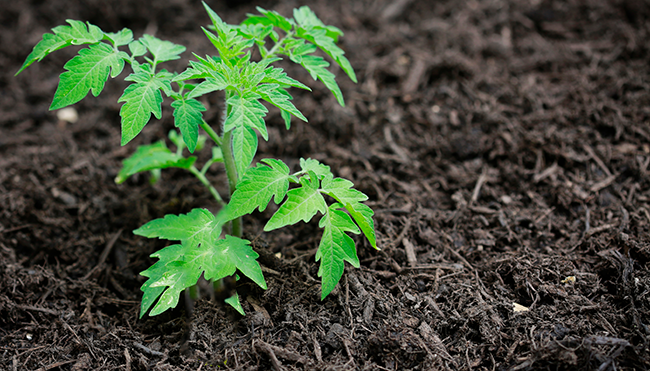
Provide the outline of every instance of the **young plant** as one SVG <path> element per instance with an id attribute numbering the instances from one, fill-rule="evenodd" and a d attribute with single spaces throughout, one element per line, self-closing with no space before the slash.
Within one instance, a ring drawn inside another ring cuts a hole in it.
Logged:
<path id="1" fill-rule="evenodd" d="M 72 45 L 88 45 L 65 65 L 50 110 L 59 109 L 78 102 L 90 92 L 98 97 L 109 77 L 118 77 L 127 63 L 133 71 L 123 79 L 131 82 L 121 97 L 121 144 L 125 145 L 138 135 L 153 116 L 160 119 L 163 94 L 171 99 L 175 128 L 168 134 L 177 151 L 170 151 L 164 140 L 138 147 L 133 155 L 125 160 L 115 181 L 120 184 L 136 173 L 150 171 L 154 180 L 159 178 L 161 169 L 176 167 L 188 170 L 206 187 L 223 209 L 216 215 L 205 209 L 194 209 L 187 214 L 166 216 L 149 222 L 133 232 L 138 235 L 180 242 L 166 247 L 150 256 L 160 259 L 140 274 L 148 278 L 141 288 L 143 294 L 140 317 L 149 312 L 152 317 L 176 306 L 181 292 L 195 287 L 200 276 L 214 282 L 241 273 L 263 288 L 267 287 L 255 252 L 248 241 L 242 238 L 241 218 L 257 209 L 263 212 L 271 200 L 280 206 L 263 228 L 267 232 L 302 221 L 309 222 L 318 212 L 322 215 L 318 225 L 324 230 L 315 259 L 321 263 L 318 274 L 322 279 L 322 300 L 332 291 L 342 276 L 345 261 L 359 268 L 355 242 L 347 233 L 364 234 L 372 247 L 377 248 L 372 211 L 364 202 L 369 198 L 355 188 L 349 180 L 334 177 L 329 167 L 312 159 L 300 159 L 300 169 L 294 172 L 279 159 L 265 159 L 251 168 L 258 146 L 258 135 L 267 140 L 268 134 L 264 118 L 268 110 L 262 100 L 278 108 L 288 130 L 293 116 L 308 121 L 292 103 L 288 88 L 311 89 L 272 64 L 286 57 L 306 69 L 314 80 L 321 80 L 340 104 L 344 106 L 343 96 L 327 61 L 316 53 L 319 49 L 330 57 L 356 83 L 356 76 L 344 53 L 336 44 L 342 33 L 337 27 L 325 25 L 306 5 L 293 11 L 293 19 L 259 8 L 260 15 L 251 15 L 239 25 L 228 25 L 204 3 L 212 24 L 202 30 L 218 52 L 216 56 L 196 57 L 183 72 L 175 73 L 159 68 L 159 64 L 179 58 L 186 48 L 146 34 L 135 41 L 129 28 L 110 34 L 89 23 L 73 20 L 44 35 L 17 73 L 56 50 Z M 199 97 L 219 91 L 225 92 L 223 123 L 215 129 L 202 118 L 205 108 Z M 227 204 L 207 178 L 206 173 L 213 163 L 223 163 L 229 183 L 230 196 Z M 185 148 L 191 154 L 204 147 L 206 137 L 198 134 L 200 127 L 213 142 L 212 157 L 200 169 L 196 167 L 197 156 L 184 156 Z M 236 292 L 227 302 L 243 314 Z"/>

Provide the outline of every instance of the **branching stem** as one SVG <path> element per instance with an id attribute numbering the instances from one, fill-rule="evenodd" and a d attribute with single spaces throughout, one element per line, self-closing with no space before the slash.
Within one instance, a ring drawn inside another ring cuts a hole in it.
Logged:
<path id="1" fill-rule="evenodd" d="M 211 185 L 209 181 L 203 173 L 198 170 L 195 166 L 189 167 L 189 171 L 199 179 L 203 185 L 207 187 L 212 195 L 215 199 L 221 206 L 225 206 L 226 203 L 225 203 L 220 195 L 216 189 Z"/>
<path id="2" fill-rule="evenodd" d="M 286 40 L 293 36 L 294 32 L 290 31 L 288 32 L 287 32 L 285 36 L 276 43 L 274 45 L 271 50 L 269 50 L 266 54 L 263 59 L 265 59 L 272 58 L 276 53 L 280 47 L 284 44 L 285 40 Z"/>

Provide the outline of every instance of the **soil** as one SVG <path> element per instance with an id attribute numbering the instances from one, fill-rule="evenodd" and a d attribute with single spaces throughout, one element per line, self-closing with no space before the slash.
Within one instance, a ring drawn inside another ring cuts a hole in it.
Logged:
<path id="1" fill-rule="evenodd" d="M 360 78 L 357 85 L 335 68 L 347 105 L 341 109 L 329 92 L 300 69 L 284 64 L 289 74 L 313 86 L 313 95 L 294 90 L 295 104 L 311 122 L 295 122 L 288 132 L 276 110 L 268 115 L 270 141 L 261 143 L 259 158 L 280 158 L 295 167 L 301 157 L 317 158 L 369 196 L 375 215 L 379 252 L 357 237 L 361 269 L 348 267 L 337 289 L 322 302 L 314 257 L 320 233 L 315 222 L 265 234 L 262 227 L 271 212 L 257 213 L 244 219 L 248 237 L 260 254 L 268 285 L 266 292 L 243 280 L 238 287 L 247 316 L 240 316 L 221 301 L 198 300 L 190 317 L 183 302 L 173 311 L 154 317 L 138 318 L 143 277 L 137 275 L 156 260 L 148 256 L 166 244 L 132 235 L 132 231 L 152 219 L 201 207 L 219 209 L 197 180 L 183 171 L 165 170 L 161 181 L 152 186 L 144 174 L 117 186 L 113 181 L 123 161 L 136 147 L 162 138 L 174 126 L 169 107 L 130 144 L 120 148 L 119 99 L 125 83 L 112 79 L 98 98 L 88 97 L 74 106 L 80 119 L 70 124 L 48 109 L 64 63 L 77 53 L 74 47 L 59 51 L 15 77 L 15 73 L 43 33 L 71 18 L 92 22 L 108 32 L 128 28 L 182 44 L 201 55 L 214 52 L 199 27 L 210 21 L 197 1 L 65 0 L 3 1 L 0 16 L 0 356 L 1 370 L 640 370 L 650 368 L 650 43 L 650 2 L 642 0 L 505 1 L 325 0 L 308 4 L 328 24 L 334 24 L 346 33 L 340 42 Z M 239 22 L 258 5 L 287 15 L 303 1 L 207 1 L 227 22 Z M 219 96 L 206 100 L 208 121 L 219 121 Z M 226 194 L 223 170 L 214 164 L 207 175 Z M 192 56 L 187 53 L 167 68 L 182 68 Z"/>

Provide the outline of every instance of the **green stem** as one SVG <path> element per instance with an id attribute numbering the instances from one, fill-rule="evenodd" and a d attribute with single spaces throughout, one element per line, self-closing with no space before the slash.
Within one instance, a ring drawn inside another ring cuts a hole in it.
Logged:
<path id="1" fill-rule="evenodd" d="M 218 135 L 205 120 L 202 120 L 202 123 L 199 125 L 218 146 L 222 146 L 222 140 Z"/>
<path id="2" fill-rule="evenodd" d="M 214 163 L 212 160 L 210 160 L 205 163 L 200 172 L 203 175 L 205 175 L 210 166 Z"/>
<path id="3" fill-rule="evenodd" d="M 224 134 L 223 140 L 223 144 L 221 147 L 224 159 L 224 163 L 228 179 L 231 197 L 235 190 L 238 182 L 238 176 L 233 153 L 232 150 L 232 129 Z M 236 237 L 242 237 L 242 227 L 241 229 L 242 220 L 241 217 L 232 220 L 232 235 Z"/>
<path id="4" fill-rule="evenodd" d="M 231 130 L 224 133 L 220 147 L 223 153 L 224 163 L 229 185 L 231 197 L 235 191 L 239 180 L 232 148 L 232 130 Z M 232 235 L 236 237 L 242 237 L 242 218 L 240 217 L 232 221 Z M 227 102 L 232 95 L 232 91 L 226 90 L 226 108 L 224 120 L 229 116 L 232 107 Z"/>
<path id="5" fill-rule="evenodd" d="M 272 58 L 280 47 L 281 47 L 285 40 L 291 37 L 294 33 L 290 31 L 272 47 L 272 49 L 267 52 L 263 59 L 265 59 Z"/>
<path id="6" fill-rule="evenodd" d="M 205 175 L 200 172 L 195 166 L 189 167 L 189 171 L 199 179 L 203 185 L 207 187 L 212 195 L 215 199 L 221 206 L 225 206 L 226 203 L 223 200 L 217 190 L 213 187 L 205 176 Z"/>

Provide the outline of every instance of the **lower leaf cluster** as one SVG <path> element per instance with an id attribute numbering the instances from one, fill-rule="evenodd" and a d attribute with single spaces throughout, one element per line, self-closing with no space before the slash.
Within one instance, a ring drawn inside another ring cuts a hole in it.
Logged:
<path id="1" fill-rule="evenodd" d="M 141 317 L 151 308 L 150 316 L 156 315 L 176 306 L 182 291 L 196 284 L 201 275 L 208 280 L 218 280 L 240 272 L 266 290 L 266 284 L 259 264 L 256 260 L 259 255 L 251 248 L 249 241 L 228 235 L 221 237 L 222 224 L 250 213 L 257 209 L 264 211 L 272 199 L 280 206 L 267 223 L 263 230 L 269 231 L 302 221 L 308 222 L 318 213 L 323 214 L 318 225 L 324 230 L 315 259 L 320 262 L 318 276 L 322 278 L 321 299 L 325 298 L 335 287 L 342 276 L 346 261 L 356 268 L 360 265 L 354 240 L 348 233 L 365 235 L 371 245 L 377 249 L 372 210 L 362 202 L 368 197 L 352 187 L 354 183 L 341 178 L 334 178 L 329 168 L 315 160 L 301 160 L 301 170 L 291 175 L 288 165 L 277 159 L 266 159 L 261 163 L 247 170 L 228 204 L 217 216 L 205 209 L 194 209 L 190 213 L 181 215 L 168 215 L 163 218 L 154 220 L 133 232 L 146 237 L 180 241 L 180 244 L 171 245 L 151 255 L 160 260 L 140 274 L 148 278 L 141 288 L 144 293 L 141 309 Z M 232 297 L 227 302 L 242 313 L 238 297 Z M 328 206 L 324 195 L 334 198 L 335 202 Z M 290 183 L 299 185 L 290 190 Z"/>

